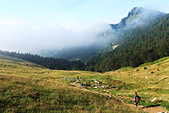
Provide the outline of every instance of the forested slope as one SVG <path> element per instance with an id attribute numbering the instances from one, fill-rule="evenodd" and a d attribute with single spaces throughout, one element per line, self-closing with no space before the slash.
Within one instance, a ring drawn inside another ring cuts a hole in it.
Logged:
<path id="1" fill-rule="evenodd" d="M 88 70 L 100 71 L 102 72 L 106 71 L 110 71 L 122 67 L 130 66 L 135 67 L 146 62 L 154 61 L 155 60 L 169 55 L 169 14 L 166 15 L 158 18 L 157 18 L 147 25 L 138 27 L 132 30 L 127 32 L 119 39 L 118 44 L 121 45 L 117 48 L 103 55 L 100 56 L 102 57 L 96 56 L 90 59 L 89 63 Z"/>

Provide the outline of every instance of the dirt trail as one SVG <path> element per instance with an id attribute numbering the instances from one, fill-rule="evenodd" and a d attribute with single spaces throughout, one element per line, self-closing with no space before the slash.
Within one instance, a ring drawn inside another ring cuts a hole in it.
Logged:
<path id="1" fill-rule="evenodd" d="M 80 87 L 80 84 L 70 84 L 73 86 L 81 90 L 85 91 L 89 91 L 95 93 L 96 93 L 104 95 L 108 95 L 106 96 L 110 97 L 110 95 L 116 99 L 116 101 L 121 102 L 121 103 L 130 107 L 136 107 L 134 105 L 128 104 L 127 104 L 121 99 L 119 98 L 129 98 L 124 96 L 122 97 L 123 96 L 119 97 L 116 96 L 111 94 L 105 93 L 98 92 L 94 91 L 88 90 L 82 87 Z M 153 113 L 169 113 L 166 109 L 160 106 L 152 106 L 148 107 L 142 106 L 139 105 L 137 108 L 137 109 L 141 109 L 146 112 Z M 23 76 L 8 75 L 2 74 L 4 75 L 0 74 L 0 76 L 4 77 L 2 76 L 8 77 L 6 76 L 11 77 L 26 78 L 28 78 L 35 79 L 35 80 L 39 78 L 35 78 Z M 56 83 L 56 82 L 48 80 L 46 80 L 46 81 L 54 83 Z"/>
<path id="2" fill-rule="evenodd" d="M 168 111 L 164 108 L 161 106 L 145 106 L 139 105 L 137 108 L 137 109 L 141 109 L 146 112 L 151 113 L 169 113 L 169 111 Z M 130 98 L 128 97 L 122 96 L 118 97 L 114 95 L 106 93 L 103 93 L 94 91 L 88 90 L 80 86 L 80 84 L 70 84 L 73 86 L 82 89 L 80 90 L 90 91 L 91 92 L 100 94 L 109 96 L 110 97 L 112 95 L 113 98 L 117 99 L 117 101 L 121 102 L 121 103 L 130 107 L 132 107 L 136 108 L 135 106 L 135 105 L 130 104 L 126 104 L 122 99 L 123 98 Z"/>

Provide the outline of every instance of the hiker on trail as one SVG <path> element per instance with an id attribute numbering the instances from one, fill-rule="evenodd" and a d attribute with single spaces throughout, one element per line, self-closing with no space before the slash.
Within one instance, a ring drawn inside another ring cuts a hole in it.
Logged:
<path id="1" fill-rule="evenodd" d="M 138 104 L 141 99 L 137 94 L 137 92 L 135 92 L 135 98 L 134 96 L 135 100 L 134 103 L 137 108 L 137 106 Z"/>

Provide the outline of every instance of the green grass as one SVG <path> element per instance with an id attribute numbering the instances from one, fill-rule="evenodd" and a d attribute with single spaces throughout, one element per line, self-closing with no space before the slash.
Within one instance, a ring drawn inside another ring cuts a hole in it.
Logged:
<path id="1" fill-rule="evenodd" d="M 169 112 L 169 102 L 167 101 L 162 101 L 161 103 L 161 107 L 162 106 L 168 110 Z"/>
<path id="2" fill-rule="evenodd" d="M 9 61 L 20 62 L 27 62 L 27 61 L 13 57 L 2 55 L 0 53 L 0 59 L 11 60 Z"/>
<path id="3" fill-rule="evenodd" d="M 87 92 L 80 90 L 55 83 L 55 84 L 51 83 L 47 81 L 43 81 L 40 79 L 36 79 L 18 77 L 8 76 L 1 76 L 0 87 L 0 112 L 76 112 L 124 112 L 128 113 L 133 112 L 139 112 L 139 111 L 131 109 L 126 106 L 120 105 L 119 106 L 117 101 L 115 100 L 111 100 L 104 95 L 92 93 L 87 91 Z"/>
<path id="4" fill-rule="evenodd" d="M 169 57 L 165 57 L 160 59 L 159 59 L 153 62 L 143 63 L 145 64 L 140 65 L 140 67 L 149 66 L 155 64 L 159 66 L 160 66 L 162 62 L 168 59 L 169 59 Z"/>
<path id="5" fill-rule="evenodd" d="M 140 101 L 140 105 L 148 106 L 153 105 L 159 105 L 164 107 L 168 110 L 169 96 L 168 97 L 169 91 L 168 85 L 169 81 L 169 58 L 167 57 L 158 60 L 154 62 L 148 63 L 145 64 L 136 68 L 132 68 L 128 67 L 119 69 L 119 70 L 103 73 L 92 72 L 84 71 L 72 71 L 54 70 L 50 70 L 28 62 L 20 60 L 15 60 L 15 58 L 6 58 L 3 55 L 4 59 L 0 58 L 0 106 L 2 106 L 0 109 L 3 112 L 43 112 L 72 112 L 76 111 L 81 112 L 142 112 L 126 106 L 121 106 L 116 99 L 111 100 L 105 95 L 91 93 L 93 91 L 124 96 L 131 98 L 129 99 L 124 99 L 125 103 L 134 104 L 130 100 L 134 98 L 134 92 L 138 92 L 141 97 L 147 101 L 147 103 L 141 102 Z M 93 85 L 115 86 L 115 88 L 110 89 L 96 88 L 87 87 L 88 91 L 80 90 L 83 88 L 75 88 L 70 85 L 70 83 L 76 80 L 64 79 L 65 78 L 77 78 L 77 75 L 83 79 L 79 84 L 82 82 L 87 83 Z M 160 101 L 157 103 L 151 103 L 151 100 L 155 97 L 160 98 Z M 100 84 L 94 83 L 93 79 L 103 82 Z M 155 73 L 151 74 L 152 70 Z M 146 67 L 147 69 L 143 68 Z"/>

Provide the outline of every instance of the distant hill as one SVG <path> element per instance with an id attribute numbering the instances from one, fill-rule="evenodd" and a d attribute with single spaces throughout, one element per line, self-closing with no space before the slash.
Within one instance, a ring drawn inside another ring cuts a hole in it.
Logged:
<path id="1" fill-rule="evenodd" d="M 89 57 L 94 55 L 107 48 L 109 44 L 107 42 L 106 44 L 108 45 L 102 45 L 102 46 L 95 44 L 86 46 L 82 46 L 76 47 L 65 48 L 59 51 L 54 55 L 52 56 L 55 58 L 60 58 L 67 59 L 71 61 L 78 60 L 86 61 Z"/>
<path id="2" fill-rule="evenodd" d="M 93 56 L 91 55 L 96 54 L 96 51 L 99 50 L 97 47 L 90 47 L 84 46 L 86 47 L 83 46 L 81 47 L 75 47 L 69 48 L 65 48 L 56 53 L 53 57 L 56 58 L 62 58 L 72 60 L 83 60 L 89 57 L 89 56 Z"/>
<path id="3" fill-rule="evenodd" d="M 14 57 L 12 57 L 0 54 L 0 59 L 11 60 L 11 61 L 20 62 L 27 62 L 25 60 Z"/>
<path id="4" fill-rule="evenodd" d="M 27 53 L 26 54 L 13 52 L 3 51 L 0 50 L 0 58 L 9 60 L 11 59 L 15 61 L 22 61 L 19 59 L 23 59 L 23 61 L 27 61 L 32 62 L 34 63 L 50 69 L 65 70 L 80 70 L 84 69 L 84 63 L 78 60 L 79 61 L 70 61 L 63 59 L 57 59 L 49 57 L 42 57 L 40 56 Z"/>

